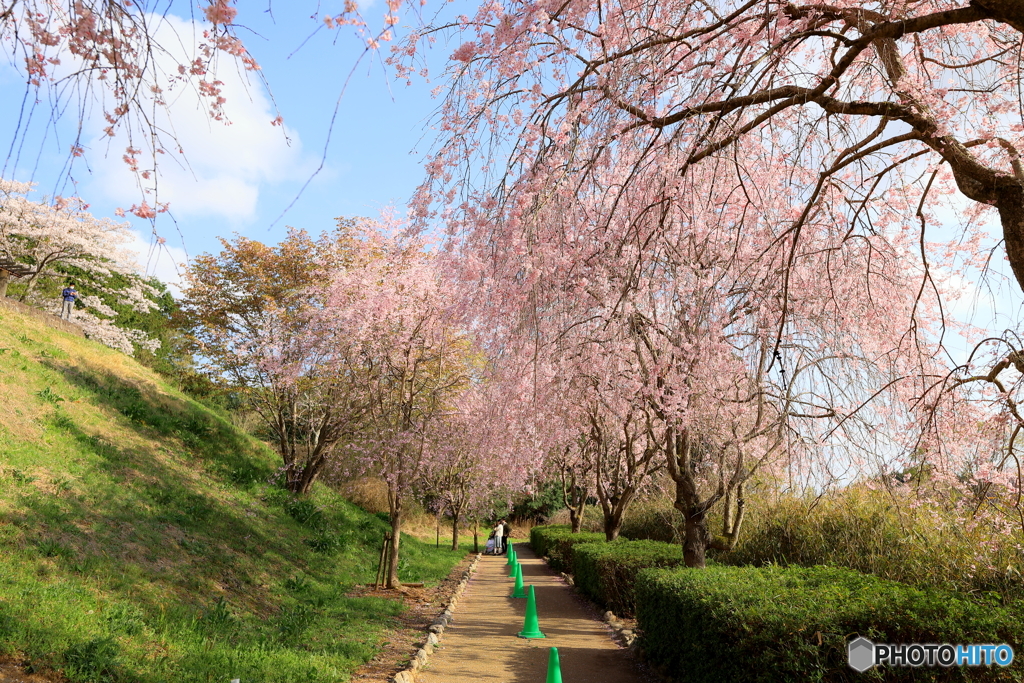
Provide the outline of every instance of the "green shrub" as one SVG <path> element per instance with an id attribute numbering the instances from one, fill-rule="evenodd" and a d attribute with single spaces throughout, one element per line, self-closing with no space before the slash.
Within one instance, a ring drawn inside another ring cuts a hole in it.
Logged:
<path id="1" fill-rule="evenodd" d="M 847 666 L 847 642 L 858 635 L 883 643 L 1008 643 L 1019 652 L 1024 640 L 1024 605 L 1006 607 L 979 603 L 963 595 L 935 589 L 922 589 L 841 568 L 821 567 L 711 567 L 704 569 L 646 569 L 637 574 L 637 614 L 642 646 L 651 661 L 663 667 L 672 677 L 696 683 L 747 682 L 960 681 L 1021 680 L 1020 667 L 874 668 L 861 675 Z"/>
<path id="2" fill-rule="evenodd" d="M 571 532 L 570 527 L 563 525 L 553 525 L 549 526 L 535 526 L 530 529 L 530 547 L 537 555 L 542 557 L 547 556 L 551 546 L 556 538 L 559 538 Z"/>
<path id="3" fill-rule="evenodd" d="M 771 504 L 752 507 L 738 545 L 733 552 L 711 554 L 723 564 L 742 565 L 782 564 L 842 566 L 888 579 L 925 587 L 937 587 L 967 593 L 997 591 L 1007 600 L 1024 598 L 1024 582 L 1020 579 L 1024 566 L 1024 533 L 985 523 L 971 524 L 937 505 L 925 504 L 904 494 L 856 487 L 820 498 L 785 498 Z"/>
<path id="4" fill-rule="evenodd" d="M 549 566 L 558 571 L 574 574 L 573 557 L 573 546 L 580 543 L 597 542 L 604 542 L 604 533 L 582 533 L 573 534 L 569 526 L 538 526 L 532 528 L 530 534 L 530 546 L 538 556 L 549 558 Z"/>
<path id="5" fill-rule="evenodd" d="M 625 512 L 620 530 L 620 535 L 629 539 L 638 540 L 642 539 L 681 544 L 683 537 L 683 515 L 673 507 L 672 501 L 663 496 L 635 501 Z"/>
<path id="6" fill-rule="evenodd" d="M 634 540 L 654 540 L 681 544 L 683 535 L 683 521 L 681 513 L 673 507 L 672 500 L 662 494 L 636 500 L 628 507 L 623 516 L 619 536 Z M 584 511 L 581 527 L 581 532 L 604 532 L 603 512 L 599 505 L 587 505 Z M 568 509 L 563 509 L 553 514 L 546 526 L 568 526 L 571 520 Z"/>
<path id="7" fill-rule="evenodd" d="M 596 505 L 586 505 L 583 510 L 580 531 L 587 532 L 602 532 L 604 527 L 603 524 L 603 513 L 601 507 Z M 571 524 L 571 515 L 566 507 L 554 513 L 546 522 L 545 526 L 566 526 Z M 628 517 L 629 509 L 626 514 Z"/>
<path id="8" fill-rule="evenodd" d="M 621 539 L 612 542 L 595 542 L 573 545 L 574 578 L 577 587 L 595 601 L 619 615 L 630 617 L 635 616 L 636 606 L 635 585 L 638 572 L 644 568 L 681 566 L 683 562 L 681 545 L 647 540 L 632 541 Z"/>

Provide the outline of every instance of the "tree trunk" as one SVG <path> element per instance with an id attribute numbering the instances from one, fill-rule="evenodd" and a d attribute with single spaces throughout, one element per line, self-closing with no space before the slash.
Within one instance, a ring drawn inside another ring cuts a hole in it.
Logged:
<path id="1" fill-rule="evenodd" d="M 1020 32 L 1024 33 L 1024 2 L 1021 0 L 973 0 L 973 4 L 979 6 L 987 11 L 998 21 L 1008 24 Z"/>
<path id="2" fill-rule="evenodd" d="M 590 468 L 585 462 L 581 474 L 573 467 L 563 464 L 560 470 L 563 502 L 569 511 L 572 533 L 580 532 L 585 511 L 588 492 L 580 480 L 585 482 Z M 565 450 L 566 457 L 568 457 L 569 447 L 567 446 Z M 581 452 L 585 455 L 589 452 L 585 450 Z"/>
<path id="3" fill-rule="evenodd" d="M 303 479 L 301 466 L 295 465 L 286 468 L 286 488 L 294 494 L 299 495 L 302 489 L 302 481 Z"/>
<path id="4" fill-rule="evenodd" d="M 36 283 L 41 272 L 41 267 L 31 274 L 26 282 L 26 288 L 22 295 L 18 298 L 22 302 L 24 302 L 29 294 L 34 290 Z"/>
<path id="5" fill-rule="evenodd" d="M 723 513 L 723 529 L 722 534 L 724 538 L 723 550 L 732 551 L 737 544 L 745 515 L 745 484 L 739 483 L 734 493 L 731 489 L 727 491 Z M 717 544 L 712 543 L 717 549 Z"/>
<path id="6" fill-rule="evenodd" d="M 606 541 L 613 541 L 617 539 L 620 532 L 622 520 L 622 515 L 613 513 L 610 515 L 606 515 L 604 521 L 604 530 L 606 537 Z"/>
<path id="7" fill-rule="evenodd" d="M 694 445 L 687 430 L 678 435 L 670 427 L 666 432 L 665 444 L 667 469 L 676 486 L 674 507 L 682 513 L 684 520 L 683 554 L 685 567 L 704 568 L 706 564 L 706 551 L 710 544 L 711 538 L 707 528 L 707 513 L 714 501 L 710 500 L 701 501 L 694 472 L 693 451 Z"/>
<path id="8" fill-rule="evenodd" d="M 1017 185 L 1000 191 L 998 198 L 998 209 L 1003 229 L 1005 249 L 1013 272 L 1020 287 L 1024 290 L 1024 189 Z"/>
<path id="9" fill-rule="evenodd" d="M 576 511 L 576 509 L 570 507 L 569 509 L 572 534 L 579 533 L 581 529 L 583 518 L 583 514 Z"/>
<path id="10" fill-rule="evenodd" d="M 710 538 L 708 534 L 706 513 L 702 512 L 689 514 L 684 511 L 685 527 L 683 545 L 683 552 L 685 567 L 704 568 L 706 564 L 706 551 L 709 545 Z"/>
<path id="11" fill-rule="evenodd" d="M 302 468 L 302 475 L 299 480 L 298 484 L 298 488 L 296 492 L 299 495 L 306 495 L 311 489 L 317 479 L 322 467 L 312 464 L 308 464 Z"/>
<path id="12" fill-rule="evenodd" d="M 607 541 L 614 541 L 619 535 L 624 515 L 633 497 L 635 489 L 631 487 L 625 487 L 622 491 L 620 496 L 609 497 L 602 486 L 598 483 L 597 491 L 603 514 L 603 526 Z"/>
<path id="13" fill-rule="evenodd" d="M 289 422 L 285 407 L 279 408 L 275 417 L 274 431 L 278 442 L 277 447 L 281 456 L 284 466 L 285 488 L 296 495 L 301 487 L 301 479 L 302 471 L 291 438 L 291 434 L 288 426 Z"/>
<path id="14" fill-rule="evenodd" d="M 457 511 L 453 511 L 453 520 L 452 543 L 452 550 L 456 552 L 459 548 L 459 514 Z"/>
<path id="15" fill-rule="evenodd" d="M 478 540 L 479 536 L 479 521 L 475 518 L 473 521 L 473 533 L 474 553 L 479 553 L 479 544 Z"/>
<path id="16" fill-rule="evenodd" d="M 388 567 L 387 586 L 392 589 L 400 588 L 401 584 L 398 574 L 399 554 L 399 548 L 402 520 L 402 509 L 401 502 L 397 501 L 393 508 L 391 515 L 392 541 L 392 550 Z"/>
<path id="17" fill-rule="evenodd" d="M 10 280 L 10 272 L 6 270 L 0 269 L 0 298 L 5 298 L 7 295 L 7 291 Z"/>
<path id="18" fill-rule="evenodd" d="M 296 465 L 289 469 L 287 476 L 287 486 L 288 490 L 298 496 L 302 496 L 307 494 L 311 488 L 317 477 L 318 472 L 308 465 Z"/>

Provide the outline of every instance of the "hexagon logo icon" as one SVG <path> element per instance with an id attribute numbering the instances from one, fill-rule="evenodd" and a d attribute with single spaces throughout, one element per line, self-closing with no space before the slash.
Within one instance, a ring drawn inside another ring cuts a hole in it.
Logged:
<path id="1" fill-rule="evenodd" d="M 859 672 L 864 672 L 871 668 L 874 664 L 874 646 L 873 642 L 863 637 L 859 637 L 848 643 L 848 662 L 850 667 Z"/>

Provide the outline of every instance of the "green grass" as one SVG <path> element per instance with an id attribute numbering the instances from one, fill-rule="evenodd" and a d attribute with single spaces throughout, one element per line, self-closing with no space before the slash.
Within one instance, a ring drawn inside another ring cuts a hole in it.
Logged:
<path id="1" fill-rule="evenodd" d="M 245 683 L 342 681 L 379 650 L 403 608 L 396 600 L 348 596 L 354 584 L 372 582 L 385 523 L 322 487 L 301 501 L 271 483 L 279 461 L 267 447 L 233 427 L 226 415 L 186 398 L 131 359 L 99 345 L 49 329 L 37 321 L 0 309 L 0 484 L 0 654 L 24 657 L 35 669 L 59 668 L 70 681 L 226 681 L 238 677 Z M 403 580 L 433 583 L 443 578 L 464 554 L 403 537 L 401 573 Z"/>

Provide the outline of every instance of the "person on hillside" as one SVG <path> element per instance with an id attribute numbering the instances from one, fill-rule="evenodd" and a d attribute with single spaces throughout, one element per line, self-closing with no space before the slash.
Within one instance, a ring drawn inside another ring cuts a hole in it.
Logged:
<path id="1" fill-rule="evenodd" d="M 503 520 L 497 524 L 493 531 L 494 542 L 494 552 L 497 556 L 501 554 L 503 546 Z"/>
<path id="2" fill-rule="evenodd" d="M 70 321 L 75 302 L 78 296 L 74 283 L 70 283 L 61 293 L 62 301 L 62 308 L 60 318 Z"/>
<path id="3" fill-rule="evenodd" d="M 503 549 L 507 554 L 510 543 L 512 531 L 512 527 L 507 520 L 502 520 L 503 530 Z"/>

